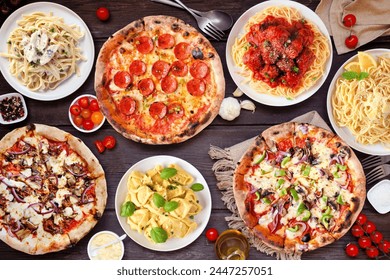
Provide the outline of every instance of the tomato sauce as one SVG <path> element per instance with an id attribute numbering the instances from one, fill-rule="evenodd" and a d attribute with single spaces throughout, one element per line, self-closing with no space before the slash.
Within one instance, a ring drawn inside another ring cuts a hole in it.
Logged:
<path id="1" fill-rule="evenodd" d="M 308 48 L 312 45 L 314 38 L 314 34 L 310 26 L 303 20 L 290 23 L 285 18 L 277 18 L 272 16 L 268 16 L 261 22 L 251 26 L 250 30 L 246 35 L 246 39 L 250 44 L 246 52 L 243 57 L 244 64 L 252 71 L 254 79 L 263 81 L 273 88 L 279 86 L 290 88 L 296 88 L 301 86 L 303 77 L 315 59 L 315 54 Z"/>

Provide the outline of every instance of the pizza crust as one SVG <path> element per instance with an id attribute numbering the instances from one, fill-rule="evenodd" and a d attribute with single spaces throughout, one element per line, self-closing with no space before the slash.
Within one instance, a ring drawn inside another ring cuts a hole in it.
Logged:
<path id="1" fill-rule="evenodd" d="M 112 35 L 104 44 L 99 53 L 96 64 L 95 81 L 95 91 L 102 111 L 113 128 L 125 137 L 134 141 L 149 144 L 169 144 L 183 142 L 195 136 L 210 124 L 218 114 L 220 106 L 225 94 L 225 83 L 222 64 L 218 54 L 207 39 L 193 27 L 187 24 L 183 21 L 174 17 L 159 15 L 161 16 L 150 16 L 134 21 Z M 145 133 L 136 127 L 129 131 L 127 127 L 123 125 L 120 116 L 115 116 L 116 107 L 109 94 L 105 93 L 105 87 L 108 82 L 105 77 L 107 64 L 111 57 L 111 52 L 124 42 L 129 42 L 139 34 L 136 33 L 154 34 L 153 31 L 169 26 L 173 32 L 182 34 L 185 37 L 191 38 L 191 42 L 197 41 L 206 50 L 208 50 L 209 62 L 209 66 L 213 73 L 215 88 L 214 98 L 211 103 L 207 113 L 203 114 L 196 122 L 188 124 L 184 130 L 177 134 L 170 135 L 162 134 Z"/>

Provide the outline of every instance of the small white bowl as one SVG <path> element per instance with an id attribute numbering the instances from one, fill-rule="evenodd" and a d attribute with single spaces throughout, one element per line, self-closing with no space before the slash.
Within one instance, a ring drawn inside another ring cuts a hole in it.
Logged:
<path id="1" fill-rule="evenodd" d="M 119 236 L 115 233 L 111 231 L 101 231 L 92 236 L 88 243 L 87 250 L 88 256 L 90 260 L 94 260 L 95 259 L 91 256 L 91 252 L 94 247 L 92 245 L 93 240 L 99 235 L 104 234 L 112 235 L 113 236 L 117 239 L 119 240 Z M 117 260 L 122 260 L 122 259 L 124 255 L 124 244 L 122 240 L 118 241 L 119 245 L 120 244 L 121 249 L 120 258 Z M 107 243 L 111 242 L 112 241 L 108 241 Z M 101 250 L 103 250 L 102 248 Z"/>
<path id="2" fill-rule="evenodd" d="M 13 124 L 25 120 L 28 114 L 28 112 L 26 104 L 24 99 L 22 95 L 18 93 L 10 93 L 6 94 L 0 95 L 0 104 L 4 99 L 14 97 L 18 97 L 21 99 L 23 110 L 24 108 L 24 116 L 21 117 L 11 121 L 5 121 L 2 114 L 0 112 L 0 123 L 3 124 L 7 125 L 8 124 Z"/>
<path id="3" fill-rule="evenodd" d="M 83 94 L 85 95 L 81 95 L 74 99 L 71 103 L 68 110 L 69 119 L 71 123 L 75 128 L 81 132 L 85 133 L 89 133 L 97 131 L 104 123 L 105 121 L 105 117 L 103 114 L 103 119 L 99 125 L 95 125 L 93 129 L 89 130 L 86 130 L 76 125 L 73 120 L 73 117 L 70 111 L 71 106 L 77 103 L 80 98 L 84 97 L 88 97 L 90 101 L 94 99 L 95 100 L 97 100 L 96 96 L 88 94 Z"/>
<path id="4" fill-rule="evenodd" d="M 385 214 L 389 212 L 390 210 L 390 180 L 386 179 L 379 182 L 370 189 L 367 194 L 367 197 L 369 201 L 376 211 L 381 214 Z"/>

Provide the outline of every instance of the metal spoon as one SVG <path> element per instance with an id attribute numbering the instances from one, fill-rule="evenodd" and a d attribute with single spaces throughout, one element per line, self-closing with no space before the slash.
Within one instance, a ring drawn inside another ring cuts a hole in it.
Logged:
<path id="1" fill-rule="evenodd" d="M 99 250 L 100 250 L 107 247 L 117 243 L 125 239 L 127 235 L 125 234 L 124 234 L 117 239 L 101 246 L 91 249 L 90 255 L 93 257 L 96 257 L 98 254 Z"/>
<path id="2" fill-rule="evenodd" d="M 225 31 L 229 29 L 230 29 L 233 24 L 233 18 L 228 14 L 222 11 L 217 10 L 213 10 L 206 12 L 201 12 L 197 10 L 191 9 L 190 10 L 200 16 L 206 17 L 207 18 L 211 21 L 213 25 L 219 28 L 220 30 Z M 169 0 L 152 0 L 150 1 L 168 5 L 183 9 L 181 6 L 174 2 Z"/>

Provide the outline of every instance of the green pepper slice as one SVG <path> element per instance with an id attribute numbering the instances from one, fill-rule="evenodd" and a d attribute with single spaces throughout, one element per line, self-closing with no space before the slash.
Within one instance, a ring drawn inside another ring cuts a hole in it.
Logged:
<path id="1" fill-rule="evenodd" d="M 283 179 L 279 179 L 277 183 L 277 188 L 280 188 L 285 182 L 285 180 Z"/>
<path id="2" fill-rule="evenodd" d="M 334 215 L 324 214 L 321 218 L 321 222 L 328 231 L 329 227 L 329 224 L 330 220 L 333 216 Z"/>
<path id="3" fill-rule="evenodd" d="M 301 202 L 298 207 L 297 211 L 297 215 L 301 215 L 305 209 L 306 211 L 307 209 L 306 205 L 302 202 Z"/>
<path id="4" fill-rule="evenodd" d="M 305 209 L 303 212 L 302 217 L 302 221 L 305 222 L 309 220 L 311 216 L 311 212 L 309 210 Z"/>
<path id="5" fill-rule="evenodd" d="M 336 201 L 337 201 L 338 204 L 343 205 L 346 203 L 344 202 L 342 197 L 341 194 L 339 194 Z"/>
<path id="6" fill-rule="evenodd" d="M 255 163 L 255 164 L 259 164 L 264 160 L 266 155 L 266 151 L 264 151 L 262 155 L 260 157 Z"/>
<path id="7" fill-rule="evenodd" d="M 287 194 L 287 192 L 286 188 L 284 188 L 279 191 L 279 196 L 283 196 Z"/>
<path id="8" fill-rule="evenodd" d="M 308 176 L 309 176 L 311 168 L 310 165 L 306 165 L 303 170 L 302 173 L 302 175 L 307 177 Z"/>
<path id="9" fill-rule="evenodd" d="M 256 199 L 254 200 L 259 201 L 260 199 L 260 194 L 257 190 L 255 193 L 256 197 Z"/>
<path id="10" fill-rule="evenodd" d="M 274 174 L 275 177 L 281 177 L 286 175 L 286 171 L 284 170 L 276 170 Z"/>
<path id="11" fill-rule="evenodd" d="M 348 168 L 347 167 L 346 165 L 342 165 L 338 163 L 336 163 L 336 165 L 338 169 L 339 170 L 344 171 Z"/>
<path id="12" fill-rule="evenodd" d="M 293 227 L 288 228 L 286 229 L 292 232 L 297 232 L 299 228 L 299 227 L 300 226 L 296 225 Z"/>
<path id="13" fill-rule="evenodd" d="M 290 163 L 291 157 L 288 156 L 284 158 L 281 163 L 281 167 L 284 168 L 289 161 Z"/>
<path id="14" fill-rule="evenodd" d="M 289 191 L 294 200 L 294 201 L 298 201 L 299 199 L 299 197 L 295 189 L 290 189 Z"/>
<path id="15" fill-rule="evenodd" d="M 266 204 L 271 204 L 271 200 L 269 198 L 265 197 L 263 199 L 262 197 L 262 202 Z"/>

